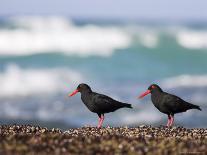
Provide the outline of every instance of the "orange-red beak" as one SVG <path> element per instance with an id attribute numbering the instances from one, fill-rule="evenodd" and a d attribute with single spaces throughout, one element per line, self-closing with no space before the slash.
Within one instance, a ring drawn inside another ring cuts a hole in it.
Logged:
<path id="1" fill-rule="evenodd" d="M 67 96 L 71 96 L 69 97 L 73 96 L 79 92 L 79 90 L 77 89 L 70 94 Z"/>
<path id="2" fill-rule="evenodd" d="M 147 92 L 142 93 L 139 97 L 140 99 L 149 94 L 150 93 L 152 92 L 149 90 L 145 91 Z"/>

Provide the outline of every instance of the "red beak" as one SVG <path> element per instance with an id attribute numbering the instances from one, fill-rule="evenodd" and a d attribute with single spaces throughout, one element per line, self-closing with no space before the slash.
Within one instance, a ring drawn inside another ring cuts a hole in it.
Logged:
<path id="1" fill-rule="evenodd" d="M 149 94 L 150 93 L 152 92 L 149 90 L 145 91 L 147 92 L 142 93 L 139 97 L 140 99 Z"/>
<path id="2" fill-rule="evenodd" d="M 73 96 L 79 92 L 79 90 L 77 89 L 70 94 L 67 96 L 71 96 L 69 97 Z"/>

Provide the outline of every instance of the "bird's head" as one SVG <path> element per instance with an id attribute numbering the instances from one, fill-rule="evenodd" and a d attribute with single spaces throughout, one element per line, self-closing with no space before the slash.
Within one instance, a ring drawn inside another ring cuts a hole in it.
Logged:
<path id="1" fill-rule="evenodd" d="M 67 96 L 73 96 L 79 92 L 82 93 L 82 92 L 91 91 L 91 88 L 86 84 L 82 83 L 80 84 L 79 84 L 77 88 L 75 89 L 77 90 L 75 90 L 70 94 Z"/>
<path id="2" fill-rule="evenodd" d="M 146 91 L 139 96 L 139 98 L 142 98 L 147 95 L 156 91 L 162 92 L 161 91 L 163 90 L 156 84 L 152 84 L 148 87 L 147 91 Z"/>

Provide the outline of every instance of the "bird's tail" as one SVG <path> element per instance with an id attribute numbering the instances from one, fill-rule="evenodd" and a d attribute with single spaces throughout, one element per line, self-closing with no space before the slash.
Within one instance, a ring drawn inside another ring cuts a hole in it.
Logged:
<path id="1" fill-rule="evenodd" d="M 125 103 L 123 103 L 123 107 L 129 108 L 133 108 L 131 104 Z"/>
<path id="2" fill-rule="evenodd" d="M 195 105 L 194 106 L 194 107 L 192 108 L 197 109 L 201 111 L 203 110 L 199 107 L 200 106 Z"/>
<path id="3" fill-rule="evenodd" d="M 202 111 L 202 110 L 198 105 L 190 104 L 190 108 L 193 109 L 198 109 L 198 110 Z"/>

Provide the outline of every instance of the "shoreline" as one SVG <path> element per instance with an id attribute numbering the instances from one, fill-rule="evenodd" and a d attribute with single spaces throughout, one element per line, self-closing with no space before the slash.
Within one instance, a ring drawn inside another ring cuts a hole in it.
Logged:
<path id="1" fill-rule="evenodd" d="M 190 154 L 207 154 L 207 128 L 196 128 L 190 129 L 182 127 L 175 127 L 167 128 L 163 126 L 157 127 L 147 126 L 143 125 L 131 128 L 127 127 L 109 127 L 98 129 L 95 127 L 86 127 L 69 129 L 64 131 L 59 129 L 48 129 L 44 127 L 25 125 L 0 125 L 0 154 L 27 154 L 31 155 L 35 153 L 40 154 L 105 154 L 109 155 L 114 154 Z"/>

